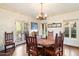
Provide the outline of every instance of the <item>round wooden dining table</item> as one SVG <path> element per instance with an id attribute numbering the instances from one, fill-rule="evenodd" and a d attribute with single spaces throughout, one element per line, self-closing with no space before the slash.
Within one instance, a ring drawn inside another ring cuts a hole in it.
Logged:
<path id="1" fill-rule="evenodd" d="M 55 44 L 55 40 L 43 39 L 39 39 L 38 41 L 37 39 L 37 44 L 41 46 L 45 46 L 48 47 Z"/>

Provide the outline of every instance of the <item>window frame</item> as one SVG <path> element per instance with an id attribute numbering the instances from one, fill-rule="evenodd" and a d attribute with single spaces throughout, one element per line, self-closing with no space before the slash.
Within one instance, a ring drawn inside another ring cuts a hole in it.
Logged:
<path id="1" fill-rule="evenodd" d="M 74 20 L 67 20 L 67 21 L 69 24 L 65 26 L 64 27 L 64 36 L 65 34 L 65 28 L 68 27 L 69 27 L 69 37 L 64 37 L 67 38 L 76 39 L 78 35 L 77 32 L 78 31 L 77 26 L 78 28 L 77 23 L 78 21 Z M 71 27 L 71 22 L 72 22 L 76 23 L 75 31 L 76 29 L 75 37 L 72 37 L 72 32 L 71 32 L 73 27 Z M 64 20 L 64 22 L 65 22 L 65 21 Z"/>

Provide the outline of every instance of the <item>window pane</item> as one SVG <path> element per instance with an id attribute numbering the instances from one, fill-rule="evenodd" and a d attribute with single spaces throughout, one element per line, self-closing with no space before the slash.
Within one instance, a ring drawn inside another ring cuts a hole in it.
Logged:
<path id="1" fill-rule="evenodd" d="M 73 25 L 71 29 L 71 38 L 76 38 L 76 22 L 75 22 L 71 25 Z"/>
<path id="2" fill-rule="evenodd" d="M 69 27 L 65 27 L 65 33 L 64 31 L 65 37 L 69 37 Z"/>
<path id="3" fill-rule="evenodd" d="M 76 29 L 75 28 L 71 28 L 71 36 L 72 38 L 76 38 Z"/>

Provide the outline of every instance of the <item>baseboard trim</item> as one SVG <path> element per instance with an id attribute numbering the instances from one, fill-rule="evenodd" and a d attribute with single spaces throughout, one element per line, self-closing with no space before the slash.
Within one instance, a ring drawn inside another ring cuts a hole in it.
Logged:
<path id="1" fill-rule="evenodd" d="M 68 46 L 76 48 L 79 48 L 78 46 L 75 46 L 64 44 L 64 46 Z"/>
<path id="2" fill-rule="evenodd" d="M 22 45 L 26 43 L 27 42 L 22 42 L 24 43 L 18 44 L 17 43 L 16 47 Z"/>

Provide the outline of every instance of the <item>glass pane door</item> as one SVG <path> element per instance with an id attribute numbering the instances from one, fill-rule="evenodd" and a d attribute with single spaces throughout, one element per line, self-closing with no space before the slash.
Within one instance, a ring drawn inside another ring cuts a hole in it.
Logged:
<path id="1" fill-rule="evenodd" d="M 24 34 L 28 32 L 28 24 L 20 21 L 16 21 L 16 40 L 15 40 L 17 44 L 19 44 L 25 41 L 25 40 L 24 37 L 25 39 Z"/>
<path id="2" fill-rule="evenodd" d="M 46 38 L 47 34 L 47 24 L 45 23 L 43 24 L 42 25 L 42 38 Z"/>

